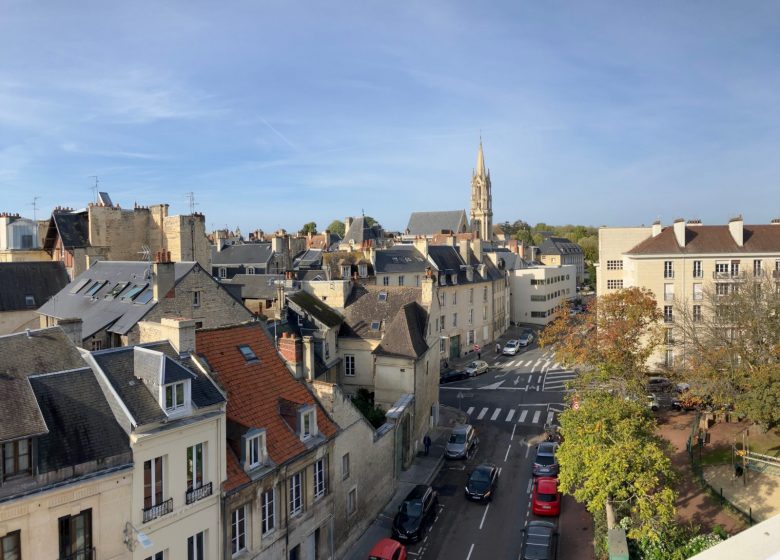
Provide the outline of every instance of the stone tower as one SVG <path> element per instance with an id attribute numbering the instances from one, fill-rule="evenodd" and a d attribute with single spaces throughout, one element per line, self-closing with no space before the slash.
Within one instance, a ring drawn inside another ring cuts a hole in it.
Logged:
<path id="1" fill-rule="evenodd" d="M 481 137 L 477 157 L 477 164 L 472 176 L 471 189 L 471 207 L 470 212 L 471 230 L 477 233 L 479 238 L 485 241 L 492 241 L 493 237 L 491 180 L 490 175 L 485 166 Z"/>

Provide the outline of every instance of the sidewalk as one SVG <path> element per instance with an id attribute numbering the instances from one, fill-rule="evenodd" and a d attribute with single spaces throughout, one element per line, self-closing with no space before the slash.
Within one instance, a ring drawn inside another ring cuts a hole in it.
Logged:
<path id="1" fill-rule="evenodd" d="M 348 560 L 365 560 L 374 544 L 383 537 L 390 537 L 392 521 L 398 508 L 413 486 L 420 484 L 430 484 L 437 475 L 444 461 L 444 449 L 452 428 L 455 424 L 467 422 L 467 417 L 464 413 L 446 405 L 440 405 L 439 424 L 429 432 L 432 442 L 431 448 L 428 456 L 420 454 L 414 459 L 410 468 L 399 474 L 395 492 L 383 511 L 351 548 L 344 557 Z"/>

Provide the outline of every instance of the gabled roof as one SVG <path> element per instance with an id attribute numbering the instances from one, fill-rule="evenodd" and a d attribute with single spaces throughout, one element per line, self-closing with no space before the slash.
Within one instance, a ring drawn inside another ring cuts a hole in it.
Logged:
<path id="1" fill-rule="evenodd" d="M 303 313 L 311 317 L 319 323 L 327 327 L 332 328 L 339 325 L 343 322 L 343 318 L 335 311 L 326 304 L 316 297 L 302 290 L 287 295 L 287 298 L 293 308 L 299 315 Z"/>
<path id="2" fill-rule="evenodd" d="M 266 267 L 273 256 L 273 251 L 270 243 L 263 242 L 261 243 L 251 243 L 230 245 L 225 247 L 219 252 L 215 246 L 211 246 L 212 266 L 227 265 L 250 265 Z"/>
<path id="3" fill-rule="evenodd" d="M 276 282 L 283 282 L 285 278 L 283 274 L 237 274 L 229 279 L 221 279 L 220 283 L 227 285 L 234 284 L 241 285 L 241 295 L 242 299 L 274 300 L 278 298 L 278 290 Z"/>
<path id="4" fill-rule="evenodd" d="M 0 312 L 36 309 L 65 287 L 69 282 L 68 274 L 62 262 L 44 261 L 37 262 L 18 262 L 0 263 Z M 31 305 L 28 301 L 28 297 L 33 297 Z"/>
<path id="5" fill-rule="evenodd" d="M 320 268 L 322 264 L 322 249 L 308 249 L 296 257 L 293 262 L 293 268 L 297 269 L 301 268 L 305 269 Z"/>
<path id="6" fill-rule="evenodd" d="M 177 350 L 167 341 L 93 352 L 92 357 L 104 373 L 136 422 L 140 425 L 165 420 L 167 416 L 158 403 L 156 396 L 152 394 L 147 386 L 137 377 L 135 348 L 142 348 L 164 354 L 164 381 L 172 382 L 184 379 L 191 378 L 191 399 L 195 407 L 203 408 L 224 402 L 224 398 L 208 376 L 203 373 L 190 357 L 180 358 Z M 167 377 L 170 371 L 170 381 Z"/>
<path id="7" fill-rule="evenodd" d="M 547 255 L 555 254 L 559 255 L 576 254 L 583 254 L 582 248 L 577 244 L 565 238 L 548 235 L 543 240 L 540 246 L 541 253 Z"/>
<path id="8" fill-rule="evenodd" d="M 406 230 L 407 235 L 420 235 L 427 236 L 437 234 L 447 230 L 455 233 L 465 232 L 468 227 L 468 221 L 465 210 L 454 210 L 452 211 L 413 212 L 410 217 Z"/>
<path id="9" fill-rule="evenodd" d="M 428 314 L 416 301 L 404 305 L 396 315 L 387 329 L 385 335 L 380 344 L 374 351 L 375 354 L 400 356 L 416 359 L 422 356 L 429 349 L 425 339 Z"/>
<path id="10" fill-rule="evenodd" d="M 27 378 L 34 374 L 44 374 L 87 367 L 86 363 L 73 343 L 58 326 L 46 329 L 30 331 L 29 335 L 22 333 L 0 336 L 0 407 L 0 441 L 29 437 L 47 432 L 48 428 Z"/>
<path id="11" fill-rule="evenodd" d="M 75 212 L 63 211 L 54 211 L 51 216 L 44 243 L 44 249 L 49 250 L 53 250 L 56 244 L 56 238 L 59 237 L 64 248 L 66 249 L 83 248 L 89 246 L 89 238 L 88 215 L 86 211 Z"/>
<path id="12" fill-rule="evenodd" d="M 355 218 L 354 218 L 352 223 L 346 231 L 342 241 L 348 244 L 351 240 L 356 245 L 360 245 L 367 241 L 371 241 L 380 239 L 380 232 L 379 227 L 376 223 L 374 226 L 369 226 L 364 216 L 360 216 Z"/>
<path id="13" fill-rule="evenodd" d="M 375 273 L 420 273 L 425 271 L 426 267 L 430 265 L 426 258 L 412 245 L 402 245 L 398 244 L 390 248 L 377 250 L 375 254 Z"/>
<path id="14" fill-rule="evenodd" d="M 414 287 L 380 286 L 356 284 L 353 289 L 346 303 L 344 312 L 345 320 L 341 327 L 339 335 L 369 339 L 381 339 L 395 317 L 405 304 L 421 301 L 422 289 Z M 380 328 L 372 330 L 372 323 Z"/>
<path id="15" fill-rule="evenodd" d="M 631 255 L 674 254 L 700 254 L 751 253 L 755 254 L 764 253 L 780 253 L 780 224 L 765 224 L 761 225 L 743 225 L 743 246 L 738 246 L 731 235 L 728 225 L 698 225 L 685 228 L 685 247 L 680 247 L 677 243 L 672 226 L 666 227 L 657 236 L 646 239 L 626 253 Z"/>
<path id="16" fill-rule="evenodd" d="M 280 399 L 301 405 L 308 405 L 317 407 L 317 423 L 319 431 L 328 440 L 337 434 L 337 428 L 302 381 L 295 379 L 282 361 L 269 337 L 259 322 L 212 329 L 196 330 L 196 345 L 199 354 L 205 358 L 217 381 L 228 394 L 227 414 L 228 420 L 248 428 L 265 429 L 268 453 L 271 460 L 277 465 L 285 463 L 307 452 L 308 448 L 293 432 L 282 416 L 280 409 Z M 250 481 L 238 463 L 238 442 L 229 440 L 226 491 Z M 238 349 L 239 345 L 248 345 L 257 357 L 257 361 L 248 362 Z"/>
<path id="17" fill-rule="evenodd" d="M 83 321 L 82 334 L 84 339 L 107 327 L 111 333 L 126 334 L 139 321 L 157 305 L 157 301 L 150 298 L 144 302 L 143 291 L 138 292 L 133 299 L 122 297 L 135 287 L 147 286 L 151 290 L 151 264 L 143 261 L 101 261 L 96 263 L 77 277 L 38 310 L 39 314 L 59 318 L 79 318 Z M 198 264 L 194 262 L 179 262 L 174 265 L 175 283 L 179 281 L 193 270 Z M 109 295 L 113 289 L 123 283 L 127 283 L 126 287 L 114 297 Z M 91 295 L 85 295 L 96 282 L 105 283 Z"/>

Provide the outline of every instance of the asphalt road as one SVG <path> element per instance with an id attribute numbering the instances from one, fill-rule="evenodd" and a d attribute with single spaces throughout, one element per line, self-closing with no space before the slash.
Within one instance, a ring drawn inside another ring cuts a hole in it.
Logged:
<path id="1" fill-rule="evenodd" d="M 564 407 L 564 382 L 575 375 L 570 371 L 565 371 L 549 351 L 543 351 L 534 345 L 513 357 L 492 358 L 487 360 L 491 367 L 489 372 L 478 377 L 441 386 L 440 402 L 466 410 L 478 432 L 479 446 L 474 456 L 467 461 L 446 461 L 432 486 L 439 492 L 440 511 L 424 542 L 409 548 L 409 557 L 414 558 L 484 560 L 517 559 L 522 539 L 521 531 L 527 521 L 534 518 L 530 513 L 531 467 L 535 452 L 535 442 L 542 433 L 545 422 L 551 421 Z M 498 487 L 493 501 L 488 504 L 470 502 L 463 497 L 465 483 L 472 468 L 483 462 L 495 463 L 501 470 Z"/>

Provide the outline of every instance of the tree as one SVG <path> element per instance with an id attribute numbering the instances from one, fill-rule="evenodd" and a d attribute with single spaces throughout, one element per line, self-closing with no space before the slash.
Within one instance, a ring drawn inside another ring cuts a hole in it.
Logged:
<path id="1" fill-rule="evenodd" d="M 377 222 L 373 217 L 369 216 L 364 216 L 365 223 L 367 227 L 371 227 L 376 224 L 377 224 Z"/>
<path id="2" fill-rule="evenodd" d="M 315 234 L 317 234 L 317 226 L 315 222 L 309 222 L 305 224 L 304 225 L 300 232 L 302 235 L 306 235 L 310 233 L 314 235 Z"/>
<path id="3" fill-rule="evenodd" d="M 707 286 L 697 301 L 679 300 L 675 306 L 676 317 L 674 342 L 679 351 L 678 369 L 691 383 L 693 392 L 722 405 L 733 405 L 737 412 L 768 428 L 780 426 L 780 409 L 776 406 L 780 398 L 780 292 L 777 288 L 777 280 L 768 274 L 732 277 L 726 272 L 727 278 L 717 279 L 714 286 Z M 694 304 L 699 307 L 694 314 Z"/>
<path id="4" fill-rule="evenodd" d="M 327 230 L 340 236 L 343 237 L 345 232 L 345 226 L 344 222 L 337 220 L 333 220 L 327 228 Z"/>
<path id="5" fill-rule="evenodd" d="M 620 395 L 605 393 L 592 393 L 582 400 L 577 410 L 565 410 L 560 417 L 560 430 L 564 440 L 557 453 L 560 469 L 559 480 L 561 490 L 583 503 L 593 514 L 606 508 L 608 520 L 612 509 L 618 517 L 629 516 L 631 521 L 628 537 L 658 540 L 675 520 L 675 495 L 671 485 L 674 473 L 663 442 L 655 433 L 655 423 L 641 402 L 626 400 Z"/>
<path id="6" fill-rule="evenodd" d="M 540 334 L 541 346 L 555 345 L 557 357 L 565 363 L 583 367 L 576 383 L 578 389 L 586 391 L 590 388 L 602 388 L 607 384 L 624 396 L 632 395 L 637 397 L 643 395 L 648 361 L 650 357 L 663 340 L 663 332 L 659 324 L 661 315 L 652 292 L 644 288 L 632 287 L 598 297 L 585 312 L 572 317 L 565 308 Z"/>
<path id="7" fill-rule="evenodd" d="M 584 261 L 592 263 L 598 262 L 598 236 L 586 236 L 581 238 L 577 242 L 583 250 Z"/>

